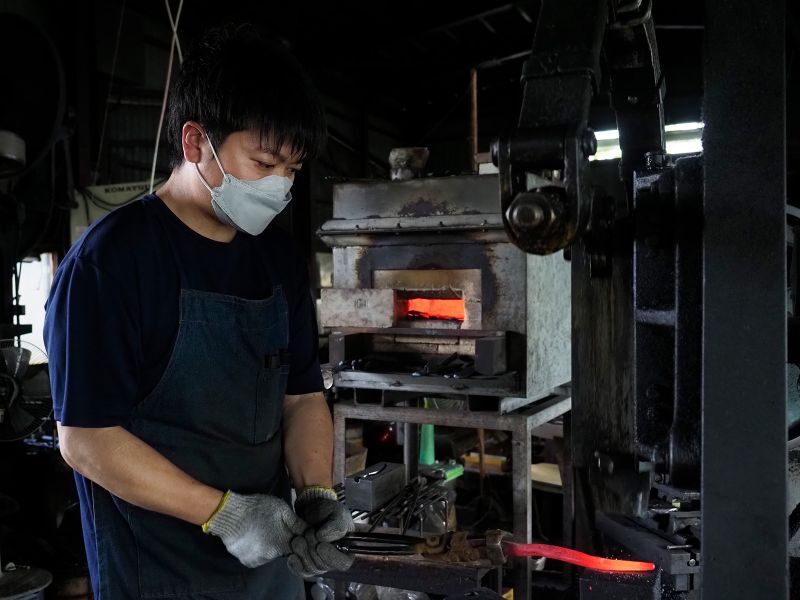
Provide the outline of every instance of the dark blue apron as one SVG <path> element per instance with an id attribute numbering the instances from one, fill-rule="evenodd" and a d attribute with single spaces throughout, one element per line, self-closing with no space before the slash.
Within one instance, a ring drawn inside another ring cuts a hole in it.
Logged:
<path id="1" fill-rule="evenodd" d="M 130 431 L 198 481 L 222 490 L 230 489 L 239 493 L 270 493 L 289 500 L 290 486 L 283 459 L 282 440 L 282 408 L 288 372 L 288 305 L 281 286 L 274 285 L 269 299 L 252 300 L 191 289 L 180 255 L 169 241 L 181 274 L 180 321 L 173 352 L 161 380 L 134 412 Z M 290 573 L 283 558 L 251 570 L 229 554 L 220 539 L 203 533 L 199 526 L 131 505 L 93 485 L 93 502 L 99 567 L 98 600 L 126 600 L 130 598 L 176 598 L 242 600 L 303 598 L 302 581 Z M 253 249 L 262 256 L 254 240 Z"/>

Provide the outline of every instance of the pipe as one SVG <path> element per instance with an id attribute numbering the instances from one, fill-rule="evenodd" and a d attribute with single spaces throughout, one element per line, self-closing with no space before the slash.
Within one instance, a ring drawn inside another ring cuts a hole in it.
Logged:
<path id="1" fill-rule="evenodd" d="M 478 173 L 478 161 L 477 157 L 478 151 L 478 114 L 477 99 L 478 95 L 477 72 L 477 68 L 470 69 L 470 94 L 471 98 L 470 105 L 470 136 L 471 144 L 470 148 L 471 154 L 471 162 L 472 172 Z"/>

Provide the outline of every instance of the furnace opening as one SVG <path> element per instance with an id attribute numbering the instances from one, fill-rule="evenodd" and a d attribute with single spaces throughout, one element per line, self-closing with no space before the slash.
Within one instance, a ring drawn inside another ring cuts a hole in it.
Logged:
<path id="1" fill-rule="evenodd" d="M 400 294 L 397 300 L 398 308 L 397 314 L 400 319 L 425 320 L 442 320 L 463 323 L 465 319 L 465 299 L 455 292 L 406 292 Z"/>

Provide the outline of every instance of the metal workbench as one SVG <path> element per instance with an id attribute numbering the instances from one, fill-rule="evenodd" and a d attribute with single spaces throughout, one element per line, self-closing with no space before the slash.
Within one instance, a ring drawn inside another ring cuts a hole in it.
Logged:
<path id="1" fill-rule="evenodd" d="M 399 422 L 410 424 L 432 424 L 438 426 L 498 430 L 511 432 L 512 446 L 513 531 L 515 540 L 527 543 L 532 542 L 531 469 L 532 433 L 534 429 L 568 412 L 571 407 L 571 397 L 556 396 L 537 402 L 509 415 L 492 412 L 434 409 L 393 406 L 363 405 L 347 402 L 334 404 L 334 481 L 343 481 L 345 474 L 345 426 L 348 419 L 371 421 Z M 515 599 L 524 600 L 531 598 L 531 559 L 517 559 L 514 587 Z M 351 580 L 357 580 L 362 570 L 358 569 L 348 575 Z M 407 464 L 416 457 L 416 453 L 406 451 Z M 416 450 L 416 445 L 407 441 L 406 446 Z M 405 560 L 404 564 L 407 569 L 413 566 Z M 410 585 L 412 578 L 405 575 Z M 416 439 L 412 434 L 410 440 Z"/>

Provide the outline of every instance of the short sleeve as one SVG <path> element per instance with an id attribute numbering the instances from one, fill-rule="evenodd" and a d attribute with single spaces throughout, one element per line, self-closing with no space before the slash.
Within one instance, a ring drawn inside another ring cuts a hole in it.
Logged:
<path id="1" fill-rule="evenodd" d="M 48 357 L 55 418 L 65 426 L 90 427 L 126 426 L 137 402 L 139 365 L 141 356 L 139 327 L 129 304 L 133 294 L 127 293 L 113 277 L 84 256 L 75 255 L 68 258 L 58 270 L 46 306 L 44 337 Z"/>
<path id="2" fill-rule="evenodd" d="M 323 391 L 323 385 L 318 356 L 318 327 L 313 299 L 311 294 L 307 269 L 303 261 L 297 258 L 295 269 L 295 289 L 291 299 L 293 303 L 289 310 L 290 345 L 289 349 L 291 358 L 290 369 L 287 385 L 286 394 L 296 395 Z"/>

